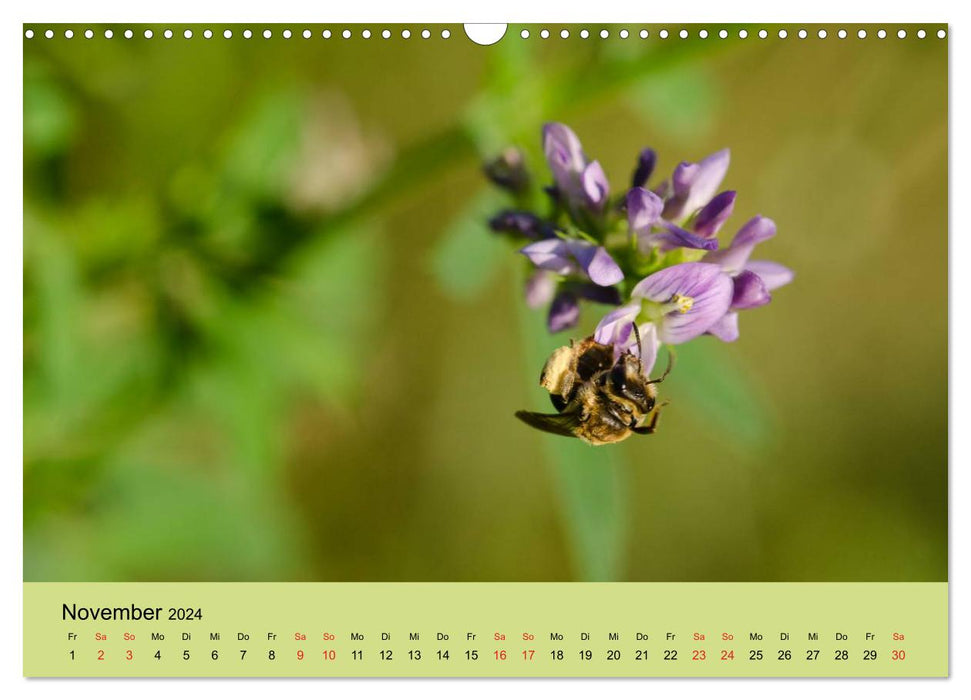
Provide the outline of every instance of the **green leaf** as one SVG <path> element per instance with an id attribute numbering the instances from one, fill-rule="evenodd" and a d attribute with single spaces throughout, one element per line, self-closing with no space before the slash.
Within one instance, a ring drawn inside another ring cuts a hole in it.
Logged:
<path id="1" fill-rule="evenodd" d="M 569 537 L 578 579 L 585 581 L 615 581 L 624 578 L 625 563 L 624 558 L 627 535 L 627 470 L 614 446 L 593 447 L 578 440 L 543 434 L 544 449 L 551 465 L 561 506 L 564 525 Z"/>
<path id="2" fill-rule="evenodd" d="M 593 447 L 575 439 L 537 433 L 550 466 L 571 551 L 577 579 L 585 581 L 613 581 L 623 579 L 626 567 L 625 556 L 628 533 L 628 474 L 626 466 L 614 446 Z M 531 386 L 551 351 L 566 341 L 562 335 L 554 336 L 547 333 L 543 316 L 526 309 L 517 293 L 514 298 L 520 311 L 529 369 L 528 380 Z M 552 407 L 545 392 L 539 391 L 533 410 L 551 411 Z"/>
<path id="3" fill-rule="evenodd" d="M 744 369 L 734 357 L 731 348 L 714 338 L 703 337 L 676 347 L 676 367 L 665 389 L 680 402 L 690 403 L 690 413 L 711 428 L 720 432 L 723 440 L 741 450 L 750 450 L 763 447 L 769 443 L 772 433 L 770 413 Z"/>

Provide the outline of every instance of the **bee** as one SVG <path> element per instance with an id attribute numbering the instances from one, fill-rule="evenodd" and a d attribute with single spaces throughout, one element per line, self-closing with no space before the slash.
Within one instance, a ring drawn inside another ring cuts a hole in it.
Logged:
<path id="1" fill-rule="evenodd" d="M 540 377 L 540 385 L 547 389 L 557 413 L 547 414 L 517 410 L 516 417 L 534 428 L 558 435 L 579 438 L 590 445 L 601 445 L 619 442 L 635 434 L 650 434 L 656 431 L 661 405 L 656 404 L 657 392 L 656 385 L 665 380 L 673 366 L 673 354 L 669 353 L 667 367 L 661 377 L 651 380 L 645 372 L 640 356 L 640 334 L 634 325 L 638 354 L 628 351 L 614 362 L 614 347 L 596 342 L 592 336 L 556 349 L 546 363 Z"/>

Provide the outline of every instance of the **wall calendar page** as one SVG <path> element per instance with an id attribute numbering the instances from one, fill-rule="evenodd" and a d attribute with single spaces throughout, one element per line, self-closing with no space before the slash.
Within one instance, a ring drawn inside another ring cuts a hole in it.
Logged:
<path id="1" fill-rule="evenodd" d="M 948 317 L 949 25 L 940 23 L 319 24 L 293 23 L 23 23 L 23 675 L 30 678 L 290 677 L 563 678 L 944 678 L 949 675 L 948 548 Z"/>

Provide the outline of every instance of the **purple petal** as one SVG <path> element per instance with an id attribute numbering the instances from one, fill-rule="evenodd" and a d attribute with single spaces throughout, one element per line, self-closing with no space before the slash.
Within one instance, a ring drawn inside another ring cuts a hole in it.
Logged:
<path id="1" fill-rule="evenodd" d="M 666 302 L 674 294 L 690 294 L 691 291 L 707 289 L 713 282 L 724 275 L 717 266 L 704 263 L 693 262 L 679 264 L 661 270 L 640 281 L 631 291 L 631 297 L 644 298 L 657 303 Z"/>
<path id="2" fill-rule="evenodd" d="M 623 272 L 604 247 L 591 244 L 584 241 L 571 240 L 567 243 L 568 249 L 593 282 L 602 286 L 608 286 L 619 283 L 624 277 Z"/>
<path id="3" fill-rule="evenodd" d="M 761 278 L 764 283 L 766 288 L 770 291 L 790 283 L 794 278 L 794 272 L 790 269 L 776 262 L 759 260 L 745 262 L 744 269 L 754 272 Z"/>
<path id="4" fill-rule="evenodd" d="M 774 221 L 768 218 L 760 216 L 755 216 L 743 225 L 733 238 L 731 246 L 755 245 L 771 238 L 776 235 L 776 226 Z"/>
<path id="5" fill-rule="evenodd" d="M 626 199 L 627 215 L 630 228 L 635 234 L 649 233 L 651 227 L 660 217 L 664 206 L 663 201 L 658 195 L 641 187 L 635 187 L 628 191 Z"/>
<path id="6" fill-rule="evenodd" d="M 609 184 L 602 168 L 598 161 L 593 161 L 583 169 L 581 176 L 581 183 L 588 205 L 596 211 L 600 211 L 606 203 L 609 192 Z"/>
<path id="7" fill-rule="evenodd" d="M 729 247 L 707 253 L 702 260 L 705 262 L 719 265 L 726 273 L 734 274 L 741 270 L 752 250 L 752 246 L 739 247 L 729 246 Z"/>
<path id="8" fill-rule="evenodd" d="M 525 284 L 525 297 L 528 308 L 537 309 L 546 305 L 553 299 L 556 289 L 556 280 L 552 274 L 545 270 L 540 269 L 534 271 L 527 280 Z"/>
<path id="9" fill-rule="evenodd" d="M 660 343 L 655 325 L 652 323 L 638 324 L 638 330 L 641 337 L 641 359 L 645 374 L 649 375 L 653 369 L 657 358 Z"/>
<path id="10" fill-rule="evenodd" d="M 663 230 L 649 235 L 646 239 L 653 245 L 657 245 L 662 253 L 679 247 L 714 251 L 719 246 L 716 238 L 707 238 L 687 231 L 670 222 L 661 220 L 660 224 Z"/>
<path id="11" fill-rule="evenodd" d="M 738 322 L 738 314 L 735 312 L 729 312 L 711 326 L 707 332 L 725 342 L 734 342 L 739 337 Z"/>
<path id="12" fill-rule="evenodd" d="M 554 299 L 550 307 L 548 318 L 548 328 L 551 333 L 556 333 L 575 326 L 579 318 L 580 310 L 576 297 L 572 293 L 566 292 L 561 292 Z"/>
<path id="13" fill-rule="evenodd" d="M 659 323 L 659 338 L 664 342 L 675 344 L 686 342 L 704 333 L 720 318 L 727 312 L 731 302 L 732 286 L 730 279 L 725 276 L 719 284 L 703 294 L 693 297 L 693 308 L 685 313 L 677 312 L 666 315 Z"/>
<path id="14" fill-rule="evenodd" d="M 753 308 L 767 304 L 772 300 L 764 282 L 756 273 L 749 271 L 743 271 L 733 279 L 734 285 L 731 307 L 735 309 L 746 309 Z"/>
<path id="15" fill-rule="evenodd" d="M 662 305 L 672 305 L 671 309 L 664 309 L 664 315 L 659 322 L 658 335 L 660 341 L 675 344 L 682 343 L 702 334 L 728 311 L 733 295 L 733 281 L 716 265 L 700 262 L 691 262 L 673 266 L 654 273 L 637 284 L 631 292 L 631 297 L 642 297 Z"/>
<path id="16" fill-rule="evenodd" d="M 568 166 L 575 172 L 579 172 L 583 167 L 586 161 L 580 140 L 569 127 L 561 123 L 552 122 L 543 125 L 543 136 L 544 152 L 548 158 L 551 154 L 556 157 L 557 163 Z"/>
<path id="17" fill-rule="evenodd" d="M 633 324 L 642 308 L 641 302 L 638 300 L 613 310 L 604 316 L 598 324 L 594 333 L 594 341 L 606 345 L 620 345 L 624 351 L 632 341 L 632 332 Z"/>
<path id="18" fill-rule="evenodd" d="M 694 230 L 697 234 L 709 238 L 715 236 L 721 227 L 733 211 L 736 195 L 735 191 L 725 191 L 715 196 L 699 213 L 694 222 Z"/>
<path id="19" fill-rule="evenodd" d="M 575 265 L 569 257 L 569 249 L 565 241 L 555 238 L 551 238 L 535 242 L 522 248 L 520 252 L 525 255 L 539 268 L 563 274 L 568 274 L 575 271 Z"/>
<path id="20" fill-rule="evenodd" d="M 647 148 L 642 150 L 638 160 L 638 163 L 632 177 L 632 188 L 642 187 L 646 184 L 653 172 L 656 164 L 657 155 L 654 149 Z"/>
<path id="21" fill-rule="evenodd" d="M 699 164 L 683 161 L 676 167 L 672 177 L 672 185 L 675 198 L 676 197 L 686 198 L 690 193 L 693 184 L 697 178 L 701 168 Z"/>
<path id="22" fill-rule="evenodd" d="M 698 202 L 697 206 L 701 206 L 713 197 L 725 176 L 730 163 L 730 149 L 723 149 L 698 162 L 699 169 L 691 186 L 691 193 L 688 203 Z"/>
<path id="23" fill-rule="evenodd" d="M 724 149 L 709 156 L 698 163 L 681 162 L 672 176 L 673 196 L 666 204 L 664 215 L 669 220 L 680 220 L 692 214 L 710 201 L 717 191 L 727 171 L 730 160 L 730 153 L 728 149 Z"/>
<path id="24" fill-rule="evenodd" d="M 575 133 L 566 125 L 559 123 L 549 123 L 543 126 L 543 145 L 546 158 L 559 188 L 569 196 L 579 194 L 577 190 L 577 181 L 586 164 L 586 159 L 580 142 Z"/>
<path id="25" fill-rule="evenodd" d="M 774 236 L 776 232 L 775 223 L 770 219 L 760 216 L 756 216 L 745 224 L 735 235 L 729 247 L 705 255 L 704 261 L 720 265 L 722 269 L 731 274 L 736 274 L 744 268 L 749 257 L 757 244 Z"/>

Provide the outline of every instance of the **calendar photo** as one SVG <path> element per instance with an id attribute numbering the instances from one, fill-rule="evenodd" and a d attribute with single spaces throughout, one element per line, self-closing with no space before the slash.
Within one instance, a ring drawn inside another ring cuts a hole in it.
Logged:
<path id="1" fill-rule="evenodd" d="M 947 675 L 948 487 L 948 26 L 944 24 L 290 24 L 23 24 L 23 568 L 27 675 L 626 675 Z M 694 591 L 749 609 L 751 617 L 680 623 L 672 611 L 690 605 Z M 351 616 L 387 606 L 381 624 Z M 45 644 L 57 652 L 42 660 L 30 655 Z M 826 616 L 840 609 L 846 630 Z"/>

